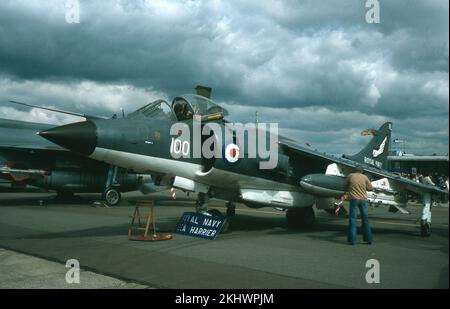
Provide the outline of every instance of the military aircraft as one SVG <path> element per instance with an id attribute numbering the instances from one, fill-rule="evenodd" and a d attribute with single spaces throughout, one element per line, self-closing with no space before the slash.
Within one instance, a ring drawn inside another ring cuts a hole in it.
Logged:
<path id="1" fill-rule="evenodd" d="M 355 155 L 338 157 L 323 153 L 272 132 L 258 125 L 253 127 L 236 124 L 231 124 L 225 118 L 227 111 L 209 99 L 209 95 L 187 94 L 176 97 L 171 104 L 161 99 L 145 106 L 138 111 L 139 117 L 109 120 L 93 119 L 40 131 L 39 135 L 65 148 L 88 157 L 137 172 L 164 176 L 171 179 L 170 186 L 198 194 L 197 208 L 200 212 L 206 211 L 209 198 L 218 198 L 227 201 L 227 216 L 232 217 L 235 213 L 235 202 L 240 202 L 250 207 L 256 208 L 269 206 L 285 210 L 288 226 L 294 228 L 304 227 L 313 224 L 315 217 L 313 206 L 319 209 L 330 209 L 336 199 L 345 193 L 345 176 L 358 166 L 362 166 L 370 179 L 386 194 L 392 195 L 394 201 L 401 191 L 409 190 L 424 195 L 440 194 L 442 190 L 436 187 L 418 183 L 389 172 L 385 170 L 392 127 L 392 123 L 385 123 L 379 130 L 375 130 L 372 138 L 365 148 Z M 270 156 L 245 146 L 250 144 L 251 136 L 257 136 L 256 149 L 278 146 L 272 154 L 276 159 L 275 165 L 270 168 L 261 167 L 271 161 Z M 238 127 L 245 134 L 236 134 Z M 201 131 L 201 138 L 195 137 Z"/>
<path id="2" fill-rule="evenodd" d="M 26 186 L 32 186 L 50 190 L 56 190 L 58 198 L 66 199 L 75 193 L 93 193 L 102 192 L 102 197 L 106 204 L 113 206 L 120 202 L 122 192 L 137 190 L 146 184 L 152 181 L 150 176 L 135 173 L 78 155 L 37 136 L 36 132 L 48 129 L 55 125 L 11 120 L 5 119 L 0 119 L 0 178 L 8 181 L 12 188 L 25 189 Z"/>

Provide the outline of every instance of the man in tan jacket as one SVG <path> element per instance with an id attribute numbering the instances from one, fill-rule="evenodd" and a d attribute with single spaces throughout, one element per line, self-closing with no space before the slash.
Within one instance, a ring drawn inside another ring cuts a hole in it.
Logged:
<path id="1" fill-rule="evenodd" d="M 361 166 L 357 166 L 355 171 L 347 176 L 346 183 L 346 189 L 350 204 L 349 219 L 348 240 L 349 244 L 354 245 L 356 241 L 357 228 L 356 224 L 357 214 L 356 208 L 358 208 L 361 216 L 363 233 L 363 239 L 366 243 L 371 244 L 372 240 L 371 228 L 368 221 L 368 200 L 367 191 L 373 191 L 374 189 L 370 181 L 367 176 L 363 174 L 364 170 Z"/>

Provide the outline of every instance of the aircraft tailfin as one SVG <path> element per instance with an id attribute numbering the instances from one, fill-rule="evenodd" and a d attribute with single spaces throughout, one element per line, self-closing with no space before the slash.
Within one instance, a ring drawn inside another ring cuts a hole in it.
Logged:
<path id="1" fill-rule="evenodd" d="M 390 139 L 391 141 L 392 122 L 386 122 L 377 130 L 371 129 L 363 131 L 361 135 L 373 135 L 373 136 L 369 143 L 358 153 L 354 155 L 344 155 L 343 157 L 357 162 L 375 166 L 376 167 L 384 169 L 387 169 L 387 158 L 389 153 Z"/>

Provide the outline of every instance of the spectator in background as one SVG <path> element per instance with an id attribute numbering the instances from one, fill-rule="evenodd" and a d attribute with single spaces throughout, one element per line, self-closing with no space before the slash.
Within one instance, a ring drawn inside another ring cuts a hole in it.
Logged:
<path id="1" fill-rule="evenodd" d="M 425 237 L 429 237 L 431 234 L 431 206 L 436 203 L 434 202 L 433 201 L 430 193 L 425 193 L 427 194 L 423 194 L 422 201 L 423 204 L 421 222 L 421 235 Z M 430 171 L 427 176 L 423 178 L 423 183 L 426 184 L 435 186 L 436 185 L 432 180 L 432 174 Z"/>
<path id="2" fill-rule="evenodd" d="M 418 177 L 418 182 L 420 183 L 424 183 L 424 178 L 422 174 L 419 174 Z"/>
<path id="3" fill-rule="evenodd" d="M 432 174 L 430 171 L 427 176 L 423 178 L 423 183 L 425 184 L 429 184 L 434 186 L 437 185 L 433 182 L 432 178 Z"/>

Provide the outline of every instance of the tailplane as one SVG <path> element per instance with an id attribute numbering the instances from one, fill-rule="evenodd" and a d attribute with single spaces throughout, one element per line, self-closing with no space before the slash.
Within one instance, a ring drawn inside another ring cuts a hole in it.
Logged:
<path id="1" fill-rule="evenodd" d="M 354 155 L 343 155 L 344 158 L 355 161 L 361 163 L 372 165 L 378 168 L 385 169 L 387 168 L 387 158 L 389 153 L 390 139 L 391 141 L 392 122 L 386 122 L 377 130 L 370 129 L 362 132 L 363 135 L 373 135 L 371 141 L 358 153 Z"/>

